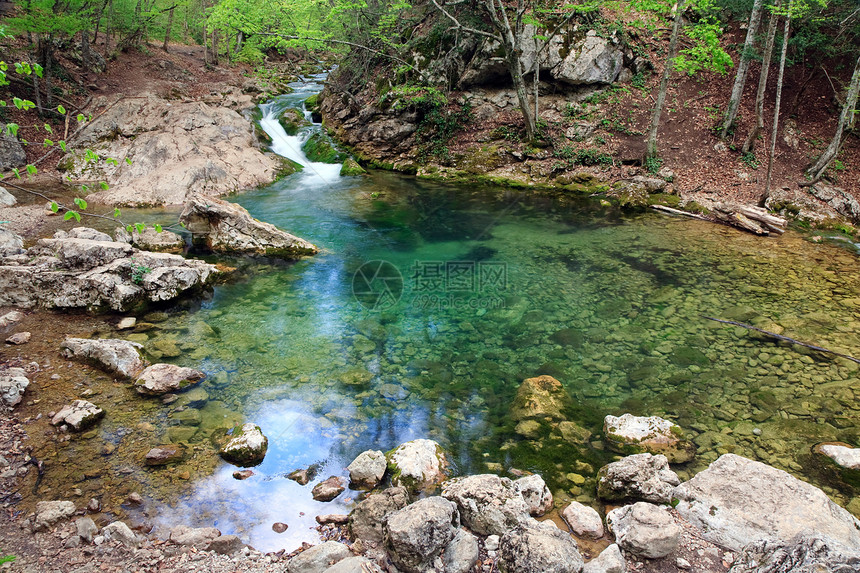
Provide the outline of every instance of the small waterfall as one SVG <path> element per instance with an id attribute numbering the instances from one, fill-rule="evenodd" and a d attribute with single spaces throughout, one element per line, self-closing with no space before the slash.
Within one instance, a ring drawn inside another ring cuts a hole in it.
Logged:
<path id="1" fill-rule="evenodd" d="M 271 149 L 274 153 L 300 164 L 303 168 L 303 183 L 308 183 L 315 179 L 325 184 L 332 183 L 340 177 L 341 164 L 329 164 L 310 161 L 301 148 L 303 144 L 311 135 L 319 130 L 321 124 L 314 124 L 309 128 L 300 130 L 295 136 L 288 135 L 278 120 L 278 117 L 286 107 L 278 100 L 260 105 L 262 115 L 260 126 L 272 139 Z M 300 102 L 295 102 L 295 107 L 301 107 L 306 117 L 310 120 L 310 114 Z"/>

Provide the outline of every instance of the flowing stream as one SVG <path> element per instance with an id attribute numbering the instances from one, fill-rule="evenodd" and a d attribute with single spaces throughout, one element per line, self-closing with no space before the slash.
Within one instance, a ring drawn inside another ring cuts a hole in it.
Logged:
<path id="1" fill-rule="evenodd" d="M 119 448 L 107 463 L 127 468 L 146 495 L 170 507 L 160 510 L 157 525 L 215 526 L 263 550 L 294 549 L 303 541 L 317 542 L 315 515 L 348 512 L 358 494 L 349 490 L 329 504 L 312 500 L 311 487 L 331 475 L 347 476 L 344 467 L 365 448 L 388 450 L 407 440 L 424 436 L 442 443 L 458 473 L 503 472 L 513 468 L 541 473 L 558 496 L 593 503 L 596 471 L 613 458 L 600 439 L 603 417 L 608 414 L 662 415 L 677 421 L 699 446 L 696 460 L 677 469 L 685 479 L 727 451 L 762 460 L 822 486 L 840 504 L 859 503 L 856 477 L 842 475 L 810 450 L 817 442 L 837 440 L 860 446 L 860 391 L 858 365 L 702 319 L 702 314 L 740 321 L 856 356 L 860 353 L 860 266 L 855 252 L 829 244 L 813 244 L 794 231 L 776 239 L 761 239 L 715 225 L 649 213 L 622 214 L 576 198 L 478 186 L 452 187 L 389 173 L 340 178 L 339 166 L 308 162 L 299 145 L 318 124 L 290 137 L 276 121 L 283 109 L 299 106 L 322 86 L 311 81 L 263 106 L 263 126 L 273 139 L 273 150 L 305 166 L 302 172 L 235 198 L 254 215 L 320 245 L 320 255 L 293 263 L 252 262 L 245 280 L 217 287 L 211 300 L 147 316 L 132 337 L 158 358 L 204 369 L 210 378 L 172 405 L 144 404 L 128 390 L 130 403 L 102 422 L 99 435 Z M 518 428 L 507 412 L 522 379 L 548 373 L 562 382 L 575 401 L 563 415 L 576 424 L 563 435 Z M 257 422 L 269 438 L 269 454 L 248 480 L 233 479 L 235 468 L 217 459 L 207 441 L 213 428 L 243 421 Z M 184 441 L 195 449 L 189 461 L 167 470 L 143 470 L 134 456 L 163 441 Z M 286 478 L 286 473 L 317 464 L 317 477 L 306 487 Z M 83 459 L 84 441 L 71 443 L 63 455 Z M 289 524 L 285 534 L 272 531 L 275 521 Z"/>

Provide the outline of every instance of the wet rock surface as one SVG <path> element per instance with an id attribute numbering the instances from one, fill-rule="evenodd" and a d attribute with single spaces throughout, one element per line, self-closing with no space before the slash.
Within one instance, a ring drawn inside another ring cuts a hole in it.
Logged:
<path id="1" fill-rule="evenodd" d="M 616 541 L 620 548 L 633 554 L 652 559 L 664 557 L 675 551 L 678 547 L 681 534 L 681 529 L 675 523 L 667 508 L 644 502 L 637 503 L 612 510 L 607 516 L 607 524 L 611 532 L 615 535 Z"/>
<path id="2" fill-rule="evenodd" d="M 619 417 L 613 416 L 606 416 L 604 423 L 604 432 L 607 443 L 612 450 L 621 453 L 641 453 L 664 454 L 670 463 L 683 463 L 692 460 L 695 455 L 696 445 L 682 438 L 683 432 L 678 425 L 656 416 L 646 417 L 638 417 L 631 414 L 625 414 Z"/>
<path id="3" fill-rule="evenodd" d="M 622 500 L 626 499 L 641 500 L 656 503 L 670 503 L 672 495 L 673 488 L 680 484 L 680 479 L 669 467 L 666 457 L 662 455 L 655 455 L 645 453 L 627 456 L 621 460 L 609 464 L 598 471 L 598 496 L 603 499 L 610 500 Z"/>
<path id="4" fill-rule="evenodd" d="M 432 488 L 447 479 L 449 470 L 448 462 L 444 452 L 439 444 L 433 440 L 419 439 L 402 444 L 386 454 L 388 469 L 391 475 L 391 481 L 394 486 L 404 486 L 413 491 L 423 489 Z"/>
<path id="5" fill-rule="evenodd" d="M 134 382 L 134 387 L 139 394 L 151 396 L 161 395 L 182 390 L 199 383 L 205 378 L 205 374 L 201 371 L 190 368 L 161 363 L 152 365 L 143 370 Z"/>
<path id="6" fill-rule="evenodd" d="M 96 424 L 105 415 L 105 411 L 94 404 L 84 400 L 75 400 L 70 404 L 63 407 L 51 418 L 51 424 L 55 426 L 65 425 L 74 431 L 83 431 Z"/>
<path id="7" fill-rule="evenodd" d="M 92 339 L 68 338 L 61 344 L 61 349 L 64 356 L 74 360 L 91 364 L 108 372 L 113 373 L 125 378 L 135 377 L 143 371 L 146 365 L 141 352 L 143 348 L 141 344 L 125 340 L 115 339 Z"/>
<path id="8" fill-rule="evenodd" d="M 218 448 L 218 453 L 225 461 L 241 467 L 247 467 L 259 465 L 265 457 L 268 447 L 268 439 L 262 432 L 260 427 L 252 423 L 247 423 L 227 430 L 216 430 L 212 436 L 212 441 Z"/>

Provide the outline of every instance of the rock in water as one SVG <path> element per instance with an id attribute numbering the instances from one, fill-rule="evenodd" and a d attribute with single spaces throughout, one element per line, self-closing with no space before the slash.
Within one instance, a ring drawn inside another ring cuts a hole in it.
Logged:
<path id="1" fill-rule="evenodd" d="M 36 505 L 32 527 L 34 531 L 44 531 L 48 529 L 58 522 L 73 515 L 76 510 L 74 503 L 69 501 L 39 501 Z"/>
<path id="2" fill-rule="evenodd" d="M 276 257 L 290 259 L 316 254 L 319 250 L 316 246 L 277 228 L 274 225 L 256 220 L 241 206 L 214 198 L 194 195 L 186 204 L 180 216 L 180 220 L 192 234 L 192 242 L 198 246 L 204 246 L 211 251 Z"/>
<path id="3" fill-rule="evenodd" d="M 528 506 L 510 479 L 489 474 L 462 477 L 449 480 L 443 487 L 442 496 L 456 504 L 463 524 L 472 531 L 481 535 L 503 535 L 521 523 L 530 519 Z"/>
<path id="4" fill-rule="evenodd" d="M 561 516 L 570 527 L 572 532 L 579 536 L 588 537 L 596 539 L 604 536 L 604 527 L 599 513 L 591 507 L 575 501 L 573 501 L 561 512 Z"/>
<path id="5" fill-rule="evenodd" d="M 155 364 L 145 369 L 134 383 L 135 388 L 139 394 L 154 396 L 182 390 L 198 383 L 206 377 L 204 373 L 194 369 L 168 364 Z"/>
<path id="6" fill-rule="evenodd" d="M 62 353 L 64 357 L 95 366 L 110 373 L 127 378 L 131 378 L 141 373 L 146 365 L 141 356 L 142 345 L 131 341 L 116 339 L 96 339 L 66 338 L 61 345 Z"/>
<path id="7" fill-rule="evenodd" d="M 551 510 L 553 505 L 553 497 L 549 489 L 541 476 L 535 474 L 517 479 L 513 483 L 515 489 L 520 493 L 527 505 L 530 515 L 537 517 L 544 515 L 547 511 Z"/>
<path id="8" fill-rule="evenodd" d="M 628 456 L 619 461 L 610 463 L 598 471 L 598 496 L 606 500 L 618 501 L 627 499 L 640 500 L 656 503 L 669 503 L 671 499 L 673 488 L 680 484 L 680 480 L 674 472 L 670 470 L 665 456 L 645 453 Z"/>
<path id="9" fill-rule="evenodd" d="M 332 476 L 318 484 L 312 489 L 312 498 L 318 501 L 328 502 L 334 499 L 342 493 L 345 489 L 343 479 L 337 476 Z"/>
<path id="10" fill-rule="evenodd" d="M 816 446 L 813 450 L 832 459 L 835 464 L 843 468 L 851 470 L 860 470 L 860 448 L 854 448 L 844 444 L 836 443 L 824 443 Z"/>
<path id="11" fill-rule="evenodd" d="M 455 505 L 451 502 L 439 496 L 433 496 L 418 501 L 388 516 L 384 526 L 386 542 L 393 561 L 399 568 L 408 573 L 422 573 L 442 552 L 445 547 L 454 537 L 459 527 L 459 515 Z"/>
<path id="12" fill-rule="evenodd" d="M 179 235 L 170 231 L 164 230 L 158 232 L 154 227 L 146 227 L 142 232 L 134 229 L 130 237 L 131 244 L 140 249 L 145 251 L 149 251 L 173 253 L 181 253 L 185 248 L 185 239 Z"/>
<path id="13" fill-rule="evenodd" d="M 449 466 L 447 459 L 440 445 L 434 441 L 425 439 L 418 439 L 402 444 L 386 454 L 388 469 L 391 474 L 391 481 L 393 485 L 406 487 L 412 491 L 431 489 L 444 481 L 447 477 Z"/>
<path id="14" fill-rule="evenodd" d="M 145 456 L 145 465 L 150 466 L 162 466 L 180 462 L 184 460 L 186 453 L 185 447 L 179 444 L 168 444 L 155 447 L 149 450 Z"/>
<path id="15" fill-rule="evenodd" d="M 406 506 L 409 502 L 407 489 L 403 487 L 392 487 L 381 492 L 370 495 L 358 504 L 349 516 L 349 528 L 353 538 L 369 542 L 381 542 L 383 538 L 383 523 L 388 515 Z"/>
<path id="16" fill-rule="evenodd" d="M 678 548 L 681 530 L 675 523 L 667 508 L 644 502 L 637 503 L 612 510 L 607 516 L 607 523 L 611 532 L 615 535 L 617 544 L 623 549 L 633 554 L 652 559 L 662 558 L 674 551 Z"/>
<path id="17" fill-rule="evenodd" d="M 11 408 L 19 404 L 22 400 L 23 395 L 30 382 L 26 375 L 26 371 L 21 368 L 8 368 L 0 370 L 0 400 Z"/>
<path id="18" fill-rule="evenodd" d="M 529 419 L 550 420 L 564 420 L 566 417 L 563 410 L 572 404 L 572 400 L 559 381 L 551 376 L 545 375 L 537 377 L 525 379 L 518 390 L 511 409 L 511 416 L 513 420 L 518 421 Z"/>
<path id="19" fill-rule="evenodd" d="M 212 440 L 218 449 L 219 454 L 226 462 L 242 467 L 249 467 L 259 465 L 264 459 L 268 445 L 268 440 L 258 425 L 251 423 L 247 423 L 239 427 L 239 426 L 226 430 L 216 430 L 212 436 Z"/>
<path id="20" fill-rule="evenodd" d="M 387 468 L 387 464 L 385 456 L 381 451 L 368 450 L 359 454 L 347 468 L 350 474 L 350 485 L 354 488 L 373 488 L 377 486 L 382 479 Z"/>
<path id="21" fill-rule="evenodd" d="M 541 523 L 532 519 L 519 525 L 501 537 L 499 549 L 500 570 L 506 573 L 580 573 L 583 568 L 583 560 L 580 554 L 575 540 L 567 533 L 548 523 Z"/>
<path id="22" fill-rule="evenodd" d="M 703 471 L 674 489 L 673 495 L 679 502 L 675 509 L 686 519 L 703 530 L 703 538 L 736 551 L 750 542 L 761 540 L 788 540 L 807 529 L 832 539 L 849 547 L 860 547 L 860 521 L 830 500 L 823 491 L 773 467 L 732 454 L 724 454 Z"/>
<path id="23" fill-rule="evenodd" d="M 638 417 L 628 413 L 618 417 L 609 415 L 605 417 L 604 426 L 604 433 L 607 443 L 612 450 L 623 454 L 648 453 L 665 455 L 670 463 L 684 463 L 692 460 L 695 455 L 696 447 L 693 443 L 683 438 L 683 432 L 680 427 L 669 421 L 656 416 L 646 417 Z"/>
<path id="24" fill-rule="evenodd" d="M 54 416 L 51 420 L 52 425 L 57 426 L 63 424 L 67 424 L 73 431 L 82 431 L 96 424 L 105 414 L 104 410 L 89 402 L 84 400 L 76 400 L 70 405 L 66 405 L 58 412 Z"/>

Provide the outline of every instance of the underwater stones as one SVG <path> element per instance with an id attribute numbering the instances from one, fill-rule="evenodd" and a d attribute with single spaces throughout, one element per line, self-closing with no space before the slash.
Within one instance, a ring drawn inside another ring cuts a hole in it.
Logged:
<path id="1" fill-rule="evenodd" d="M 616 538 L 616 543 L 624 550 L 639 556 L 651 559 L 657 559 L 667 556 L 678 548 L 681 532 L 681 528 L 677 525 L 666 507 L 661 507 L 644 502 L 637 503 L 612 510 L 607 515 L 607 525 Z"/>
<path id="2" fill-rule="evenodd" d="M 670 356 L 671 361 L 678 366 L 686 367 L 695 365 L 696 366 L 704 366 L 710 363 L 710 360 L 700 349 L 688 346 L 684 346 L 675 349 Z"/>
<path id="3" fill-rule="evenodd" d="M 673 488 L 680 484 L 680 480 L 674 472 L 670 470 L 665 456 L 645 453 L 628 456 L 605 466 L 598 471 L 598 480 L 597 493 L 600 498 L 613 501 L 628 499 L 641 500 L 656 503 L 669 503 L 671 500 Z"/>
<path id="4" fill-rule="evenodd" d="M 402 570 L 408 573 L 424 573 L 427 565 L 440 556 L 447 544 L 454 538 L 459 527 L 459 516 L 456 505 L 438 495 L 422 499 L 391 514 L 385 519 L 384 528 L 386 544 L 393 562 Z"/>
<path id="5" fill-rule="evenodd" d="M 349 517 L 349 530 L 353 537 L 367 542 L 380 542 L 384 539 L 383 524 L 387 516 L 394 512 L 403 508 L 409 503 L 408 491 L 403 487 L 392 487 L 381 492 L 372 494 L 355 506 Z"/>
<path id="6" fill-rule="evenodd" d="M 128 378 L 136 377 L 145 367 L 145 363 L 141 357 L 142 345 L 131 341 L 115 339 L 96 339 L 66 338 L 60 346 L 64 357 L 81 362 L 87 363 L 113 374 Z"/>
<path id="7" fill-rule="evenodd" d="M 89 402 L 84 400 L 75 400 L 69 405 L 64 406 L 60 411 L 55 414 L 51 420 L 52 425 L 57 426 L 64 424 L 75 431 L 82 431 L 96 424 L 105 414 L 104 410 Z"/>
<path id="8" fill-rule="evenodd" d="M 32 526 L 33 531 L 45 531 L 49 529 L 58 522 L 72 516 L 76 510 L 75 504 L 70 501 L 61 501 L 43 501 L 37 502 L 33 519 Z"/>
<path id="9" fill-rule="evenodd" d="M 562 411 L 571 404 L 571 398 L 558 380 L 550 376 L 544 375 L 539 377 L 524 379 L 518 390 L 510 411 L 512 419 L 518 421 L 528 419 L 553 420 L 562 420 L 566 417 Z"/>
<path id="10" fill-rule="evenodd" d="M 557 424 L 554 431 L 557 434 L 565 441 L 571 444 L 583 444 L 590 440 L 592 435 L 591 431 L 572 421 L 562 421 Z"/>
<path id="11" fill-rule="evenodd" d="M 510 479 L 490 474 L 484 474 L 451 479 L 443 485 L 442 496 L 457 504 L 463 524 L 472 531 L 481 535 L 502 535 L 525 520 L 531 519 L 528 506 Z"/>
<path id="12" fill-rule="evenodd" d="M 190 389 L 180 395 L 179 396 L 176 401 L 176 406 L 185 406 L 189 408 L 198 409 L 203 408 L 209 400 L 209 394 L 205 389 L 198 386 Z"/>
<path id="13" fill-rule="evenodd" d="M 30 382 L 24 369 L 20 368 L 5 368 L 0 371 L 0 400 L 10 408 L 19 404 L 22 400 L 25 389 L 29 386 Z"/>
<path id="14" fill-rule="evenodd" d="M 351 462 L 347 468 L 350 475 L 350 486 L 354 488 L 375 488 L 381 481 L 387 468 L 387 464 L 384 452 L 369 450 L 360 454 Z"/>
<path id="15" fill-rule="evenodd" d="M 214 252 L 236 253 L 267 256 L 292 259 L 307 255 L 315 255 L 319 249 L 312 244 L 277 228 L 273 225 L 253 219 L 244 207 L 212 197 L 195 195 L 186 204 L 180 218 L 192 235 L 192 239 L 195 245 L 202 245 Z"/>
<path id="16" fill-rule="evenodd" d="M 736 551 L 751 542 L 761 540 L 788 540 L 806 528 L 850 547 L 860 547 L 860 521 L 830 500 L 823 491 L 773 467 L 732 454 L 724 454 L 703 471 L 674 489 L 673 496 L 678 502 L 676 509 L 682 517 L 701 529 L 706 540 Z"/>
<path id="17" fill-rule="evenodd" d="M 313 499 L 317 501 L 328 502 L 334 499 L 345 490 L 344 480 L 340 477 L 336 476 L 332 476 L 317 484 L 312 490 Z"/>
<path id="18" fill-rule="evenodd" d="M 152 448 L 145 454 L 144 463 L 148 466 L 162 466 L 182 462 L 185 458 L 186 454 L 186 450 L 184 446 L 177 444 L 169 444 L 157 446 Z"/>
<path id="19" fill-rule="evenodd" d="M 418 439 L 404 443 L 386 454 L 387 465 L 391 475 L 391 481 L 394 486 L 403 486 L 413 491 L 431 489 L 448 478 L 449 464 L 444 452 L 439 444 L 432 440 Z"/>
<path id="20" fill-rule="evenodd" d="M 373 374 L 364 368 L 356 367 L 343 372 L 338 378 L 341 383 L 348 385 L 363 385 L 368 383 L 373 378 Z"/>
<path id="21" fill-rule="evenodd" d="M 837 465 L 844 469 L 855 470 L 860 470 L 860 448 L 854 448 L 845 444 L 837 443 L 824 443 L 816 446 L 813 451 L 828 457 Z"/>
<path id="22" fill-rule="evenodd" d="M 583 568 L 583 560 L 575 540 L 566 532 L 549 523 L 530 520 L 516 526 L 501 536 L 499 547 L 499 569 L 505 573 L 580 573 Z"/>
<path id="23" fill-rule="evenodd" d="M 518 422 L 514 429 L 517 434 L 528 439 L 536 439 L 540 436 L 542 429 L 542 425 L 536 420 L 529 419 Z"/>
<path id="24" fill-rule="evenodd" d="M 319 468 L 316 464 L 304 469 L 297 469 L 287 475 L 287 479 L 295 481 L 301 485 L 307 485 L 310 481 L 316 477 Z"/>
<path id="25" fill-rule="evenodd" d="M 199 370 L 168 364 L 159 363 L 146 368 L 138 377 L 134 384 L 135 388 L 139 394 L 151 396 L 155 396 L 178 391 L 196 384 L 205 379 L 206 375 Z"/>
<path id="26" fill-rule="evenodd" d="M 684 463 L 693 459 L 696 451 L 696 446 L 691 442 L 682 438 L 684 433 L 679 426 L 667 420 L 656 416 L 646 417 L 638 417 L 628 413 L 618 417 L 609 415 L 604 418 L 604 433 L 606 442 L 611 450 L 624 454 L 641 453 L 664 454 L 670 463 Z"/>
<path id="27" fill-rule="evenodd" d="M 602 520 L 598 512 L 591 507 L 573 500 L 569 505 L 562 510 L 561 515 L 564 520 L 568 525 L 573 533 L 579 536 L 597 539 L 604 535 L 604 528 Z"/>
<path id="28" fill-rule="evenodd" d="M 562 346 L 566 347 L 581 348 L 584 341 L 584 337 L 580 329 L 566 328 L 557 331 L 550 336 L 550 340 Z"/>
<path id="29" fill-rule="evenodd" d="M 534 474 L 535 475 L 525 476 L 513 481 L 514 489 L 520 493 L 526 503 L 530 516 L 537 517 L 544 515 L 548 511 L 552 509 L 553 503 L 553 497 L 549 489 L 543 479 L 540 475 Z"/>
<path id="30" fill-rule="evenodd" d="M 212 441 L 218 449 L 219 454 L 226 462 L 242 467 L 249 467 L 258 465 L 263 461 L 268 447 L 268 440 L 258 425 L 251 423 L 246 423 L 240 427 L 236 426 L 230 429 L 215 430 L 212 435 Z"/>

